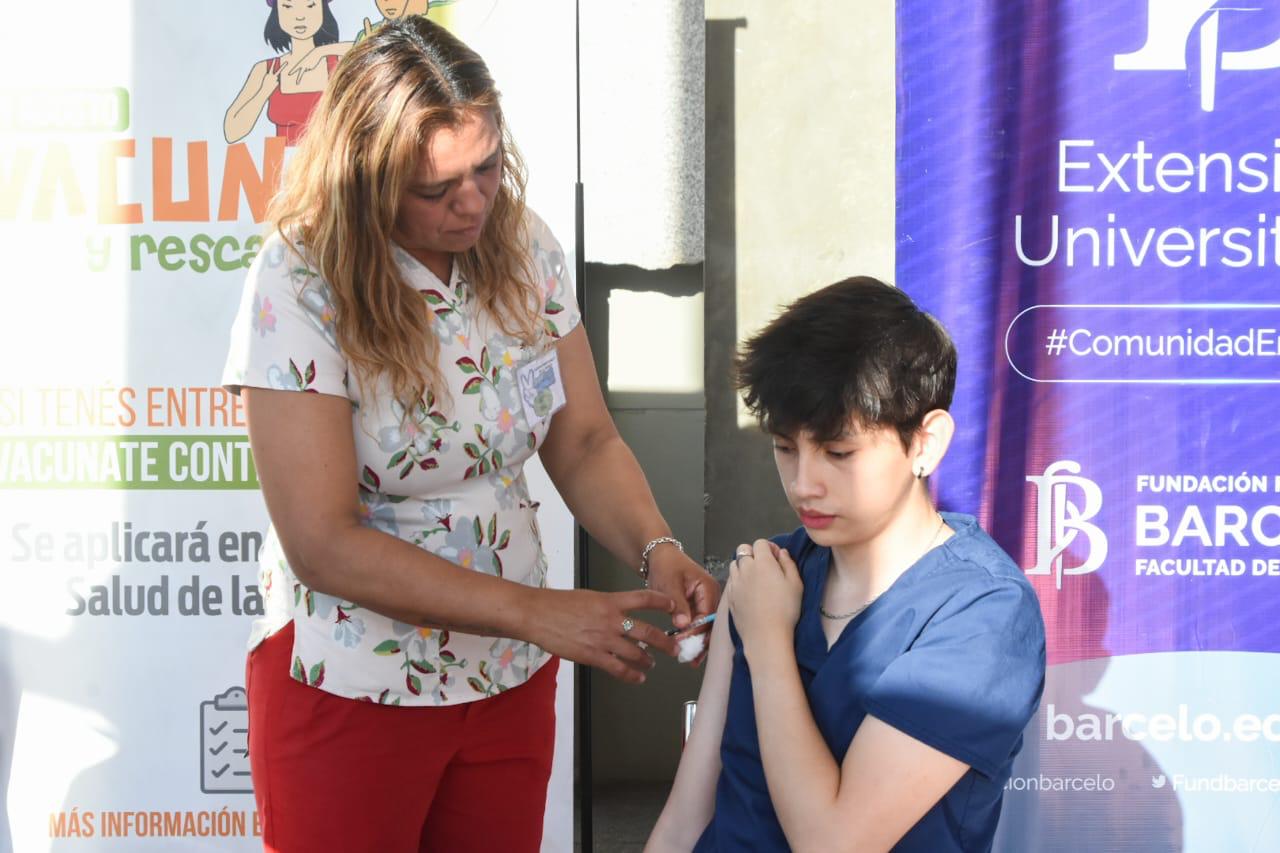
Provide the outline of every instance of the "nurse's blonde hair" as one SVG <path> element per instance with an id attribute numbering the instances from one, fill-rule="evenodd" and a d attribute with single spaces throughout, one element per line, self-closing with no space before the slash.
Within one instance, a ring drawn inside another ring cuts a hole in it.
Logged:
<path id="1" fill-rule="evenodd" d="M 426 391 L 448 394 L 439 362 L 440 343 L 433 331 L 434 313 L 422 294 L 405 284 L 394 260 L 392 239 L 399 203 L 414 176 L 423 147 L 440 128 L 457 129 L 471 116 L 489 114 L 501 133 L 501 181 L 488 218 L 474 248 L 454 257 L 474 296 L 504 332 L 530 345 L 540 336 L 540 291 L 527 247 L 524 192 L 525 168 L 504 124 L 497 90 L 483 59 L 444 28 L 418 15 L 388 22 L 348 51 L 336 68 L 314 112 L 267 217 L 289 245 L 301 244 L 301 253 L 328 284 L 335 309 L 337 342 L 363 384 L 383 376 L 407 411 Z"/>

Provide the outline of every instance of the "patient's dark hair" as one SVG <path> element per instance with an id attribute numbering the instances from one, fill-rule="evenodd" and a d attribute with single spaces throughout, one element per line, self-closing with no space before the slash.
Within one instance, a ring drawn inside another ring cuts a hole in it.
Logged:
<path id="1" fill-rule="evenodd" d="M 735 359 L 736 384 L 746 404 L 767 433 L 791 436 L 806 432 L 818 441 L 833 441 L 845 433 L 851 421 L 859 428 L 894 427 L 906 449 L 928 411 L 949 408 L 954 390 L 958 355 L 948 334 L 937 320 L 920 310 L 904 292 L 874 278 L 862 276 L 843 280 L 800 298 L 742 346 Z"/>

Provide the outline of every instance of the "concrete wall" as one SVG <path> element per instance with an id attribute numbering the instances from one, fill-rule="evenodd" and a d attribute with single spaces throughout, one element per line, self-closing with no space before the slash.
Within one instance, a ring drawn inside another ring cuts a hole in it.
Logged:
<path id="1" fill-rule="evenodd" d="M 586 208 L 586 259 L 591 262 L 659 269 L 703 261 L 703 8 L 701 0 L 598 0 L 578 4 L 580 18 L 582 179 L 591 196 Z"/>
<path id="2" fill-rule="evenodd" d="M 703 488 L 705 409 L 701 388 L 682 391 L 657 390 L 681 385 L 686 372 L 663 369 L 662 351 L 689 343 L 671 340 L 671 328 L 688 329 L 688 301 L 702 293 L 702 264 L 652 271 L 635 267 L 587 264 L 586 318 L 589 335 L 613 419 L 646 473 L 660 509 L 689 554 L 700 561 L 703 553 Z M 593 780 L 597 786 L 620 782 L 670 780 L 679 757 L 683 702 L 696 697 L 701 673 L 659 655 L 658 666 L 643 686 L 626 686 L 598 672 L 591 676 Z M 635 589 L 640 585 L 635 565 L 623 565 L 592 542 L 587 553 L 592 588 L 609 591 Z M 628 294 L 659 296 L 658 307 L 642 317 L 616 310 Z M 635 325 L 644 324 L 640 339 L 649 342 L 647 351 L 618 353 L 617 337 L 637 340 Z M 638 369 L 633 359 L 652 366 L 647 375 L 654 390 L 634 390 Z M 629 390 L 616 390 L 620 376 Z"/>
<path id="3" fill-rule="evenodd" d="M 706 541 L 708 559 L 724 560 L 740 542 L 794 528 L 797 522 L 782 498 L 768 444 L 746 416 L 730 386 L 730 363 L 736 344 L 773 318 L 782 305 L 821 286 L 857 273 L 894 280 L 894 4 L 888 0 L 866 0 L 856 3 L 779 3 L 762 0 L 706 0 L 707 124 L 705 383 L 707 402 L 706 475 L 707 494 Z"/>
<path id="4" fill-rule="evenodd" d="M 702 358 L 704 98 L 703 11 L 701 0 L 612 0 L 581 4 L 581 158 L 584 189 L 586 322 L 611 414 L 646 473 L 663 514 L 695 560 L 702 557 L 705 411 Z M 628 687 L 600 673 L 591 674 L 592 768 L 595 786 L 638 781 L 670 781 L 679 758 L 683 702 L 696 696 L 701 673 L 663 658 L 642 688 Z M 638 581 L 634 565 L 622 565 L 593 543 L 586 550 L 592 588 L 604 590 L 636 589 Z"/>
<path id="5" fill-rule="evenodd" d="M 892 282 L 894 257 L 894 8 L 891 0 L 850 3 L 782 4 L 760 0 L 706 0 L 705 262 L 655 270 L 623 265 L 587 264 L 587 324 L 600 373 L 608 386 L 611 340 L 624 336 L 638 347 L 687 349 L 688 340 L 673 340 L 672 328 L 694 335 L 683 299 L 702 293 L 703 391 L 634 390 L 635 359 L 651 359 L 655 387 L 670 388 L 658 355 L 615 351 L 614 358 L 628 358 L 628 390 L 606 390 L 611 413 L 647 474 L 662 511 L 692 555 L 715 564 L 729 556 L 739 541 L 794 528 L 796 520 L 783 501 L 767 441 L 743 416 L 729 380 L 729 363 L 737 343 L 769 320 L 782 304 L 832 281 L 854 274 L 873 274 Z M 597 786 L 629 781 L 670 781 L 679 758 L 682 703 L 696 696 L 701 673 L 664 660 L 642 688 L 627 687 L 596 673 L 592 678 L 593 775 Z M 588 549 L 592 587 L 607 590 L 636 588 L 636 573 L 594 546 Z M 621 292 L 662 294 L 674 315 L 637 317 L 610 311 L 610 295 Z M 608 146 L 584 147 L 583 161 L 612 155 Z M 587 257 L 592 260 L 592 229 L 587 227 Z M 628 166 L 642 171 L 653 166 L 641 159 Z M 587 181 L 587 209 L 592 208 L 592 183 Z M 636 336 L 636 322 L 651 332 Z"/>

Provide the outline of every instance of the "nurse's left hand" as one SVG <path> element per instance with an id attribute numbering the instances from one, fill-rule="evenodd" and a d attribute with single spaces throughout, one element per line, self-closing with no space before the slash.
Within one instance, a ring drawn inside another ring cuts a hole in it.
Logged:
<path id="1" fill-rule="evenodd" d="M 720 586 L 705 569 L 681 551 L 670 547 L 664 547 L 656 550 L 650 563 L 649 587 L 670 596 L 676 604 L 672 613 L 672 623 L 677 628 L 684 629 L 692 620 L 714 613 L 719 605 Z M 700 656 L 692 662 L 696 667 L 703 660 Z"/>
<path id="2" fill-rule="evenodd" d="M 788 553 L 768 540 L 759 539 L 752 545 L 740 545 L 730 569 L 730 610 L 745 647 L 778 642 L 791 646 L 795 627 L 799 617 L 803 587 L 798 568 Z"/>

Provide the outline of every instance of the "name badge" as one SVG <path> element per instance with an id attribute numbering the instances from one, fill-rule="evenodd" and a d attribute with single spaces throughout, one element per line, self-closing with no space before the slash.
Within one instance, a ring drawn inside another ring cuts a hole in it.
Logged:
<path id="1" fill-rule="evenodd" d="M 565 405 L 567 401 L 556 349 L 552 348 L 545 354 L 517 368 L 517 380 L 522 405 L 527 422 L 531 427 L 549 418 Z"/>

